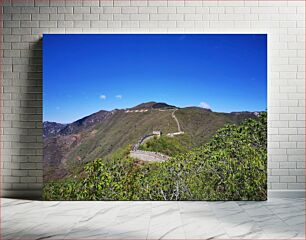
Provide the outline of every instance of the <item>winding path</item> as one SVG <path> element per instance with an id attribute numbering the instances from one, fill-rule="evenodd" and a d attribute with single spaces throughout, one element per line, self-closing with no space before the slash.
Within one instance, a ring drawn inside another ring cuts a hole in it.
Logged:
<path id="1" fill-rule="evenodd" d="M 162 162 L 168 160 L 170 157 L 166 155 L 162 154 L 158 152 L 153 152 L 147 151 L 137 150 L 135 151 L 131 151 L 130 154 L 131 157 L 139 159 L 143 161 L 154 162 Z"/>
<path id="2" fill-rule="evenodd" d="M 169 133 L 168 132 L 167 136 L 174 137 L 174 136 L 184 134 L 183 130 L 182 132 L 181 129 L 180 124 L 176 116 L 175 117 L 175 112 L 179 109 L 175 109 L 172 113 L 172 117 L 175 121 L 177 125 L 178 130 L 177 132 Z"/>
<path id="3" fill-rule="evenodd" d="M 180 126 L 180 124 L 178 120 L 175 115 L 175 112 L 179 109 L 175 109 L 172 113 L 172 119 L 173 117 L 175 121 L 176 121 L 178 129 L 178 132 L 182 132 Z"/>

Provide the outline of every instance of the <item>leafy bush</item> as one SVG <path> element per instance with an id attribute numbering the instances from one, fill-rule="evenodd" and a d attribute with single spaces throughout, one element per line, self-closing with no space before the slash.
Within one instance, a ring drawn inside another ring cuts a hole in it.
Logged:
<path id="1" fill-rule="evenodd" d="M 44 199 L 49 200 L 174 200 L 265 200 L 267 188 L 266 184 L 267 178 L 267 114 L 262 112 L 258 120 L 249 119 L 239 126 L 233 125 L 227 125 L 219 130 L 209 142 L 201 147 L 185 153 L 177 154 L 168 161 L 160 163 L 140 163 L 128 157 L 128 148 L 120 151 L 106 159 L 98 159 L 86 165 L 84 169 L 85 177 L 78 179 L 69 179 L 59 182 L 47 183 L 44 190 Z M 162 139 L 153 147 L 167 146 L 168 142 Z"/>

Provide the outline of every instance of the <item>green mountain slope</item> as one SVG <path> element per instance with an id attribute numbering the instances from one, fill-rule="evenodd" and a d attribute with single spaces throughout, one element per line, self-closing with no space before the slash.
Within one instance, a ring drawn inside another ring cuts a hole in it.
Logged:
<path id="1" fill-rule="evenodd" d="M 248 119 L 239 125 L 227 125 L 217 131 L 209 141 L 199 147 L 184 153 L 180 153 L 164 162 L 140 163 L 129 157 L 129 150 L 121 149 L 115 152 L 107 162 L 101 158 L 86 164 L 78 177 L 68 178 L 47 183 L 44 187 L 44 200 L 51 200 L 177 200 L 266 200 L 267 196 L 267 117 L 266 113 L 262 113 L 257 120 Z"/>
<path id="2" fill-rule="evenodd" d="M 121 148 L 134 145 L 140 138 L 157 130 L 162 132 L 164 135 L 178 131 L 177 122 L 173 119 L 172 114 L 175 108 L 167 104 L 150 102 L 139 105 L 136 109 L 132 108 L 129 110 L 116 110 L 109 112 L 103 113 L 103 120 L 95 119 L 96 124 L 87 124 L 88 128 L 83 126 L 79 129 L 74 127 L 73 133 L 60 133 L 55 137 L 44 139 L 44 157 L 45 181 L 54 178 L 61 178 L 67 173 L 72 171 L 83 164 L 111 154 Z M 205 109 L 194 107 L 178 109 L 175 114 L 185 135 L 175 136 L 175 140 L 168 141 L 170 145 L 173 144 L 173 152 L 180 152 L 179 146 L 182 146 L 182 150 L 187 149 L 189 150 L 202 144 L 207 142 L 216 131 L 228 123 L 240 123 L 243 119 L 257 117 L 252 113 L 237 113 L 233 114 L 225 113 L 216 113 Z M 162 142 L 159 148 L 168 145 Z M 140 113 L 139 109 L 147 110 Z M 139 108 L 140 105 L 145 108 Z M 153 106 L 159 106 L 154 109 Z"/>
<path id="3" fill-rule="evenodd" d="M 248 118 L 257 118 L 254 114 L 249 112 L 239 113 L 221 113 L 213 112 L 207 109 L 196 107 L 190 107 L 186 108 L 180 109 L 175 112 L 175 114 L 180 123 L 182 130 L 190 136 L 190 140 L 193 147 L 195 147 L 207 142 L 215 133 L 218 129 L 222 127 L 226 124 L 240 124 L 244 120 Z"/>
<path id="4" fill-rule="evenodd" d="M 68 161 L 74 161 L 80 159 L 87 162 L 93 160 L 98 157 L 102 157 L 113 152 L 117 149 L 126 145 L 133 145 L 143 136 L 147 134 L 151 134 L 153 130 L 159 130 L 165 133 L 176 131 L 176 123 L 172 120 L 170 111 L 163 111 L 153 110 L 143 113 L 127 113 L 121 110 L 114 113 L 112 117 L 92 128 L 89 135 L 87 132 L 86 136 L 78 146 L 72 150 L 68 157 Z"/>

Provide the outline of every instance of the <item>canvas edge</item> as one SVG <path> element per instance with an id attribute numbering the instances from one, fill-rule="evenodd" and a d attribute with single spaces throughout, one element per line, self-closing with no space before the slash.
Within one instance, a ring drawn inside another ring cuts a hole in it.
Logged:
<path id="1" fill-rule="evenodd" d="M 4 198 L 29 199 L 27 200 L 42 200 L 42 190 L 13 190 L 15 191 L 9 190 L 2 190 L 1 197 Z M 268 200 L 272 198 L 305 198 L 305 190 L 268 190 Z"/>
<path id="2" fill-rule="evenodd" d="M 42 190 L 2 190 L 1 194 L 1 198 L 12 198 L 17 199 L 34 200 L 42 200 Z"/>

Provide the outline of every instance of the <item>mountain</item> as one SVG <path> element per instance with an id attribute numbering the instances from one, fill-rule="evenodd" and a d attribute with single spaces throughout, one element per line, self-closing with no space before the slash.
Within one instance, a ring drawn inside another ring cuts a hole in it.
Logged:
<path id="1" fill-rule="evenodd" d="M 43 137 L 45 138 L 52 137 L 58 135 L 58 134 L 66 125 L 67 124 L 62 124 L 54 122 L 50 122 L 47 121 L 43 122 Z"/>
<path id="2" fill-rule="evenodd" d="M 108 111 L 102 110 L 95 113 L 78 120 L 70 124 L 67 124 L 65 127 L 60 130 L 59 134 L 62 135 L 67 135 L 75 133 L 77 133 L 100 122 L 101 122 L 113 114 L 113 111 Z"/>
<path id="3" fill-rule="evenodd" d="M 171 109 L 178 108 L 172 105 L 169 105 L 165 103 L 159 102 L 146 102 L 148 103 L 143 103 L 136 106 L 132 108 L 129 109 L 133 110 L 148 109 Z"/>
<path id="4" fill-rule="evenodd" d="M 229 113 L 217 113 L 210 110 L 197 107 L 180 108 L 164 103 L 148 102 L 129 109 L 121 109 L 110 111 L 106 111 L 102 110 L 65 126 L 59 131 L 44 138 L 44 160 L 45 180 L 62 177 L 72 168 L 86 162 L 93 161 L 94 159 L 104 157 L 125 146 L 135 144 L 140 138 L 157 130 L 161 131 L 165 135 L 168 133 L 178 132 L 178 126 L 173 116 L 174 113 L 184 134 L 176 137 L 182 144 L 188 148 L 196 147 L 208 141 L 215 132 L 226 124 L 239 124 L 244 120 L 248 118 L 258 118 L 253 112 Z M 148 111 L 139 111 L 144 109 Z"/>

